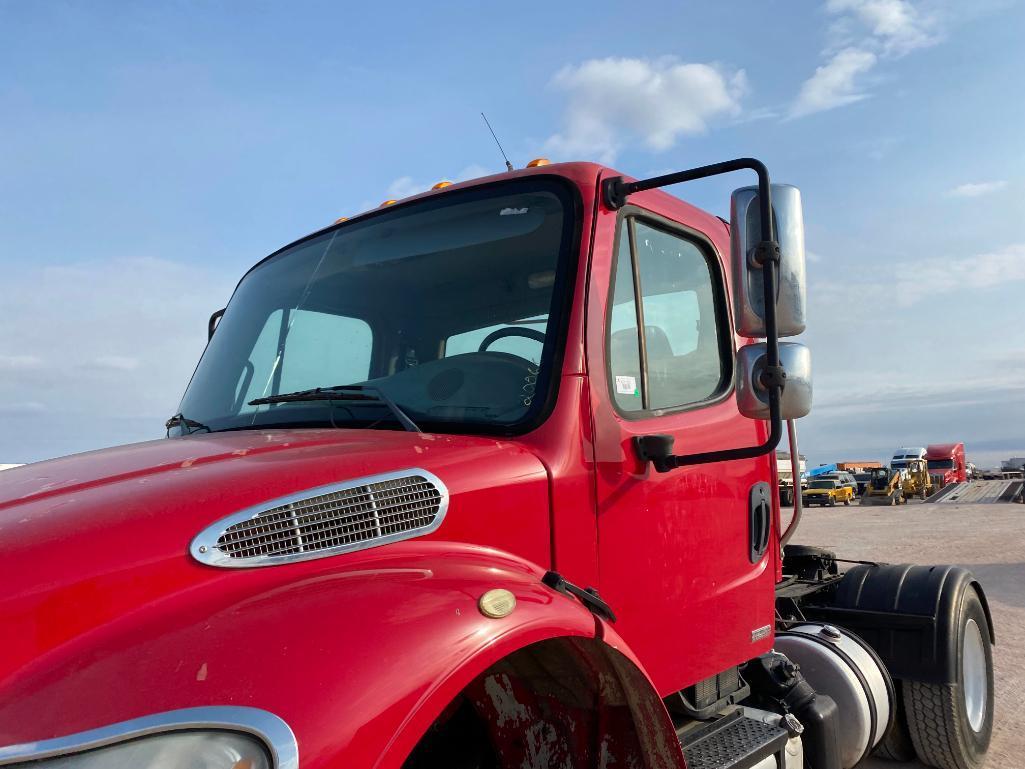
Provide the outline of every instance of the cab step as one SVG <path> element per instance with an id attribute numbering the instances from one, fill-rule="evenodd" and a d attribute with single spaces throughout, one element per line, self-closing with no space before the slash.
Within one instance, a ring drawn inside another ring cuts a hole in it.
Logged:
<path id="1" fill-rule="evenodd" d="M 738 709 L 711 722 L 686 731 L 680 738 L 688 769 L 751 769 L 760 765 L 783 766 L 782 758 L 788 739 L 786 729 L 747 717 Z M 780 763 L 767 761 L 777 754 L 781 757 Z"/>

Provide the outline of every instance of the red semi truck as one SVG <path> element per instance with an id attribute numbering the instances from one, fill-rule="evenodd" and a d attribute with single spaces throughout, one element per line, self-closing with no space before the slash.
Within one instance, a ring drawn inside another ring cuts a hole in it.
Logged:
<path id="1" fill-rule="evenodd" d="M 935 489 L 939 489 L 953 483 L 962 483 L 968 481 L 965 451 L 964 443 L 934 444 L 927 447 L 925 456 L 931 480 Z"/>
<path id="2" fill-rule="evenodd" d="M 0 765 L 38 769 L 362 769 L 600 767 L 852 767 L 872 752 L 951 769 L 980 766 L 993 726 L 992 622 L 982 587 L 964 568 L 856 563 L 844 572 L 833 552 L 789 543 L 800 514 L 780 515 L 774 452 L 785 429 L 797 454 L 794 422 L 811 408 L 810 365 L 804 346 L 778 340 L 804 331 L 803 224 L 798 190 L 771 184 L 763 164 L 745 158 L 638 182 L 589 162 L 543 165 L 447 186 L 338 222 L 270 255 L 243 277 L 225 310 L 211 316 L 209 342 L 165 439 L 27 465 L 0 474 L 0 620 Z M 733 193 L 731 224 L 671 196 L 660 187 L 735 171 L 756 172 L 758 184 Z"/>

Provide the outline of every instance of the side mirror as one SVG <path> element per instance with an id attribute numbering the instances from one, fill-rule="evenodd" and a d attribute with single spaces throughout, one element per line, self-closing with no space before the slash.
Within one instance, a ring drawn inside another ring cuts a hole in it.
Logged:
<path id="1" fill-rule="evenodd" d="M 786 372 L 786 379 L 780 402 L 782 420 L 803 418 L 810 412 L 812 404 L 811 351 L 801 343 L 779 343 L 780 364 Z M 766 363 L 766 343 L 756 343 L 741 348 L 737 355 L 737 400 L 739 410 L 743 416 L 753 419 L 766 420 L 770 418 L 768 398 L 768 391 L 761 383 L 761 375 Z"/>
<path id="2" fill-rule="evenodd" d="M 214 312 L 210 317 L 208 321 L 208 341 L 211 339 L 221 318 L 224 314 L 226 308 Z"/>
<path id="3" fill-rule="evenodd" d="M 806 321 L 805 313 L 806 291 L 804 235 L 803 216 L 800 191 L 794 186 L 773 184 L 770 188 L 775 233 L 781 254 L 777 275 L 776 309 L 778 337 L 794 336 L 804 332 Z M 765 303 L 762 269 L 752 258 L 753 250 L 761 240 L 758 187 L 746 187 L 734 191 L 731 201 L 731 256 L 736 330 L 741 336 L 766 338 L 764 316 Z"/>

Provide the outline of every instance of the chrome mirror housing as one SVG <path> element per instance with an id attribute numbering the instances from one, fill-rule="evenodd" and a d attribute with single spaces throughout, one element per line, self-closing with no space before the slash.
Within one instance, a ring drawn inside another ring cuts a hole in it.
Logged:
<path id="1" fill-rule="evenodd" d="M 797 343 L 779 343 L 780 364 L 787 374 L 780 403 L 782 420 L 797 419 L 805 416 L 811 411 L 812 401 L 811 352 L 805 345 Z M 768 391 L 761 383 L 761 376 L 766 364 L 766 343 L 757 343 L 742 347 L 737 354 L 737 371 L 738 379 L 736 393 L 738 408 L 742 415 L 751 419 L 766 420 L 770 419 L 768 396 Z"/>
<path id="2" fill-rule="evenodd" d="M 800 189 L 790 185 L 771 184 L 770 188 L 774 227 L 781 254 L 777 272 L 776 308 L 778 337 L 797 336 L 805 330 L 806 287 L 804 229 Z M 746 187 L 734 191 L 731 201 L 731 257 L 736 330 L 740 336 L 766 338 L 764 292 L 762 268 L 753 258 L 754 250 L 761 240 L 758 187 Z"/>

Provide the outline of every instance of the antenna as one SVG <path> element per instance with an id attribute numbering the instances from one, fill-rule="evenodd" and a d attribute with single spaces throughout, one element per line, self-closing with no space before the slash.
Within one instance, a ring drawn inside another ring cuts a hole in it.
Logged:
<path id="1" fill-rule="evenodd" d="M 509 172 L 512 172 L 514 169 L 503 149 L 485 114 L 481 111 L 481 115 L 496 143 L 504 159 L 506 167 Z"/>

